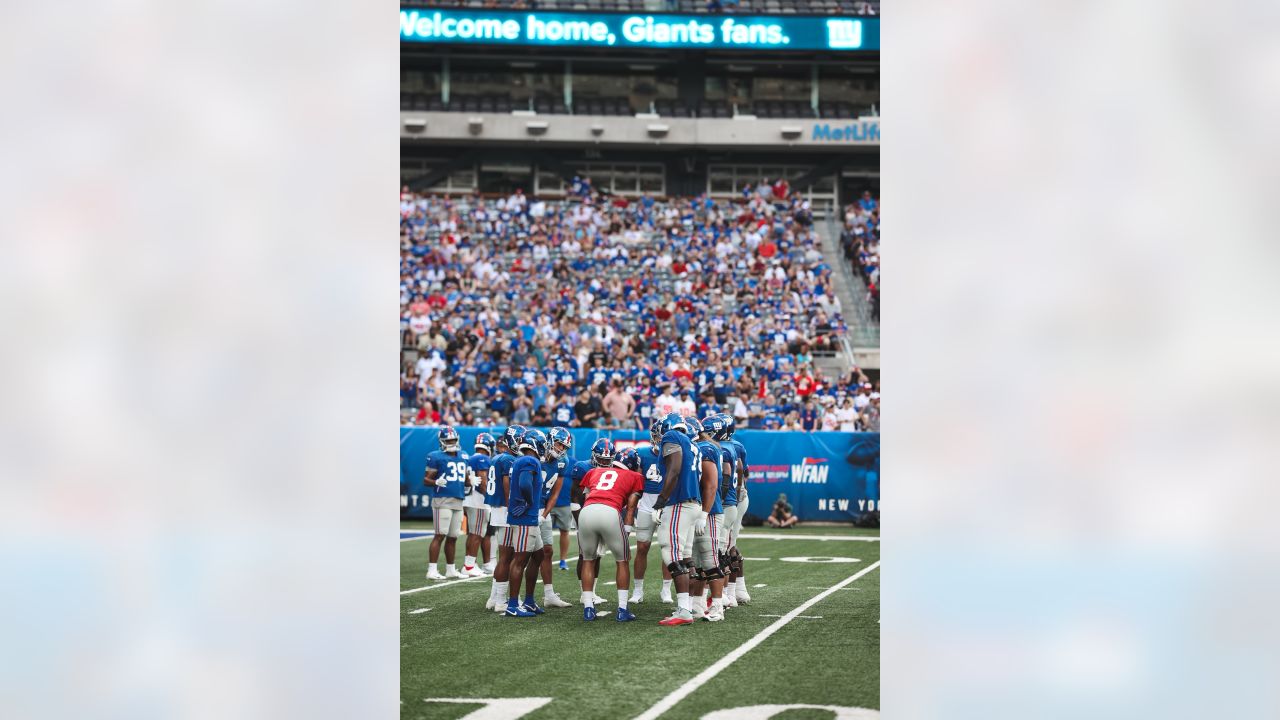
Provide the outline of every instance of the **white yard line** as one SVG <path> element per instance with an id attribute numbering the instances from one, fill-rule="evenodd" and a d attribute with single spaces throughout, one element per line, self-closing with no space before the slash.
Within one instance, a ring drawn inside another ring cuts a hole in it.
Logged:
<path id="1" fill-rule="evenodd" d="M 419 609 L 413 610 L 408 614 L 419 614 L 427 612 L 431 610 L 431 608 L 421 608 Z"/>
<path id="2" fill-rule="evenodd" d="M 876 562 L 815 596 L 779 619 L 688 681 L 643 713 L 634 720 L 655 720 L 680 702 L 740 658 L 818 602 L 880 566 L 880 560 Z"/>
<path id="3" fill-rule="evenodd" d="M 743 532 L 738 535 L 739 540 L 743 539 L 800 540 L 835 541 L 876 542 L 880 541 L 880 536 L 831 536 L 776 533 L 751 533 Z"/>
<path id="4" fill-rule="evenodd" d="M 816 616 L 798 615 L 797 618 L 802 619 L 822 619 L 822 616 Z M 773 614 L 760 614 L 759 617 L 771 617 L 778 618 L 782 617 L 781 615 Z"/>
<path id="5" fill-rule="evenodd" d="M 433 532 L 427 532 L 426 534 L 413 537 L 401 538 L 399 540 L 401 543 L 406 542 L 418 540 L 430 539 L 434 534 Z"/>

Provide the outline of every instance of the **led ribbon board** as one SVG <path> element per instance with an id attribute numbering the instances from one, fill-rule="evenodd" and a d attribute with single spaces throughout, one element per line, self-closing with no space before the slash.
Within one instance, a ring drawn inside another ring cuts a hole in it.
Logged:
<path id="1" fill-rule="evenodd" d="M 570 13 L 527 11 L 499 11 L 402 8 L 400 12 L 400 39 L 405 42 L 489 45 L 719 49 L 864 51 L 879 50 L 879 19 L 844 17 Z"/>

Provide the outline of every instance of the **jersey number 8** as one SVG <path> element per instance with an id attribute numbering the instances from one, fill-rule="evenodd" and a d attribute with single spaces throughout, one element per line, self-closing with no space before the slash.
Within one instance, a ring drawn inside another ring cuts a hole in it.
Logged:
<path id="1" fill-rule="evenodd" d="M 601 474 L 600 478 L 596 484 L 594 489 L 606 491 L 612 489 L 615 484 L 618 477 L 617 471 L 609 470 Z"/>

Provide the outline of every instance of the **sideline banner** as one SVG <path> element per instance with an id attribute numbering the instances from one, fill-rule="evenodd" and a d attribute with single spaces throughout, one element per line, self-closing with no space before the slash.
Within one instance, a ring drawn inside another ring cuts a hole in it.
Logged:
<path id="1" fill-rule="evenodd" d="M 794 513 L 802 520 L 851 522 L 867 512 L 880 509 L 879 476 L 879 433 L 874 433 L 737 430 L 735 437 L 747 448 L 749 471 L 747 490 L 751 498 L 749 514 L 764 518 L 780 494 L 785 493 Z M 424 483 L 426 455 L 438 448 L 437 428 L 416 426 L 400 428 L 401 476 L 401 517 L 426 519 L 431 517 L 430 502 L 431 493 Z M 621 447 L 636 447 L 650 444 L 647 431 L 621 430 L 570 429 L 575 439 L 570 455 L 576 459 L 589 459 L 591 445 L 600 437 L 610 437 Z M 464 452 L 471 453 L 477 433 L 487 431 L 497 435 L 503 428 L 457 427 Z"/>

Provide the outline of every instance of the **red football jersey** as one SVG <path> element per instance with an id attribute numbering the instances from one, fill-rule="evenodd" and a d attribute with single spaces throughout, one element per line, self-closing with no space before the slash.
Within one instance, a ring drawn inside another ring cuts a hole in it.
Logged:
<path id="1" fill-rule="evenodd" d="M 590 493 L 584 505 L 605 504 L 621 512 L 629 496 L 633 493 L 642 493 L 644 480 L 643 475 L 630 470 L 614 467 L 594 468 L 588 471 L 581 482 L 582 488 L 590 488 Z"/>

